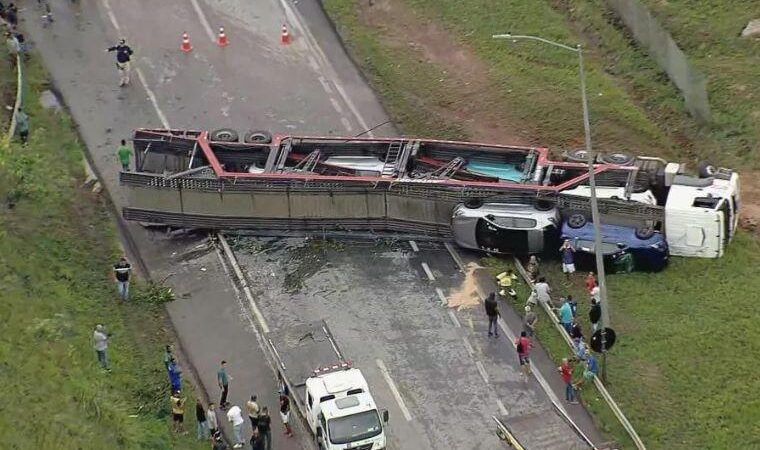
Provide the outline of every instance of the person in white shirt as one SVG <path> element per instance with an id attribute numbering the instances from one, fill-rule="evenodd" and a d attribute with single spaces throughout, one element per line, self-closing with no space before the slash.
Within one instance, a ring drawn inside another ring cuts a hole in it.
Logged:
<path id="1" fill-rule="evenodd" d="M 545 278 L 544 277 L 540 277 L 534 287 L 537 297 L 539 304 L 543 303 L 551 305 L 551 293 L 552 291 Z"/>
<path id="2" fill-rule="evenodd" d="M 213 437 L 219 429 L 218 419 L 215 410 L 213 401 L 212 403 L 210 403 L 206 412 L 206 416 L 210 434 Z"/>
<path id="3" fill-rule="evenodd" d="M 233 432 L 235 443 L 232 448 L 243 448 L 242 428 L 244 421 L 240 407 L 234 405 L 227 411 L 227 415 L 228 421 L 232 424 L 233 428 Z"/>
<path id="4" fill-rule="evenodd" d="M 109 370 L 108 365 L 107 357 L 108 337 L 109 337 L 102 324 L 97 324 L 93 333 L 94 348 L 96 352 L 98 360 L 104 370 Z"/>

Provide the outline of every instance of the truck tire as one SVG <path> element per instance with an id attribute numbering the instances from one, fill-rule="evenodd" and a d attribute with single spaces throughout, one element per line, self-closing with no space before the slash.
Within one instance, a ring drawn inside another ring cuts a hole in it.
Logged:
<path id="1" fill-rule="evenodd" d="M 470 209 L 477 209 L 483 206 L 484 202 L 483 203 L 482 199 L 476 198 L 471 198 L 473 199 L 469 199 L 464 202 L 464 206 Z"/>
<path id="2" fill-rule="evenodd" d="M 564 152 L 563 157 L 565 160 L 570 162 L 585 163 L 588 161 L 588 154 L 585 148 L 578 149 L 568 150 Z"/>
<path id="3" fill-rule="evenodd" d="M 211 141 L 222 142 L 239 142 L 239 136 L 237 131 L 233 129 L 227 128 L 221 128 L 215 130 L 211 132 L 209 138 Z"/>
<path id="4" fill-rule="evenodd" d="M 253 131 L 249 131 L 244 135 L 243 142 L 253 144 L 268 144 L 272 142 L 272 135 L 269 131 L 263 130 L 255 130 Z"/>
<path id="5" fill-rule="evenodd" d="M 619 151 L 603 153 L 599 156 L 600 161 L 607 164 L 613 164 L 623 166 L 627 166 L 632 165 L 635 161 L 635 156 L 625 152 Z"/>
<path id="6" fill-rule="evenodd" d="M 643 226 L 645 227 L 640 227 L 635 230 L 635 235 L 638 239 L 642 240 L 646 240 L 652 237 L 655 233 L 655 231 L 653 227 L 649 226 Z"/>
<path id="7" fill-rule="evenodd" d="M 716 172 L 715 166 L 711 164 L 707 161 L 699 161 L 697 167 L 698 176 L 701 178 L 706 178 L 713 177 Z"/>
<path id="8" fill-rule="evenodd" d="M 582 228 L 588 221 L 588 220 L 585 214 L 575 211 L 577 212 L 571 212 L 568 217 L 566 221 L 567 225 L 571 228 L 576 229 Z"/>

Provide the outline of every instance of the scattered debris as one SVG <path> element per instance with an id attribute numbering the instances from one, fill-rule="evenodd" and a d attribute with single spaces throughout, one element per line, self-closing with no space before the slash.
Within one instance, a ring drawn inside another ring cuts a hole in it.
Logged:
<path id="1" fill-rule="evenodd" d="M 741 34 L 742 37 L 760 36 L 760 19 L 755 19 L 750 21 L 744 29 Z"/>
<path id="2" fill-rule="evenodd" d="M 40 95 L 39 99 L 41 106 L 45 109 L 51 109 L 57 112 L 62 109 L 61 104 L 57 97 L 55 93 L 50 90 L 44 90 Z"/>

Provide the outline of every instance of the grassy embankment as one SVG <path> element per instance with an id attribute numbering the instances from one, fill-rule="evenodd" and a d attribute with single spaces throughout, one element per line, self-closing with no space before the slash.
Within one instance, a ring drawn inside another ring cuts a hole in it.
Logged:
<path id="1" fill-rule="evenodd" d="M 128 305 L 117 304 L 114 286 L 110 280 L 110 266 L 118 254 L 118 243 L 108 210 L 104 200 L 83 186 L 82 146 L 67 114 L 43 110 L 38 101 L 40 91 L 46 88 L 46 74 L 36 59 L 27 66 L 26 108 L 32 121 L 29 146 L 0 144 L 0 342 L 0 371 L 3 382 L 0 398 L 5 414 L 0 423 L 0 439 L 3 448 L 26 449 L 207 449 L 207 444 L 195 443 L 194 401 L 189 390 L 186 426 L 192 432 L 185 436 L 174 436 L 170 431 L 168 381 L 162 365 L 162 346 L 168 341 L 162 306 L 154 302 L 157 298 L 134 291 L 136 299 Z M 103 322 L 113 335 L 109 346 L 112 372 L 107 374 L 98 367 L 91 341 L 94 324 Z M 0 85 L 16 82 L 5 65 L 0 71 Z"/>
<path id="2" fill-rule="evenodd" d="M 760 284 L 753 272 L 760 262 L 758 243 L 749 234 L 740 233 L 727 255 L 719 260 L 675 259 L 663 273 L 610 276 L 609 290 L 614 306 L 611 319 L 621 338 L 610 356 L 609 389 L 650 448 L 752 448 L 758 446 L 760 410 L 752 394 L 760 388 L 753 369 L 760 354 L 760 334 L 752 324 L 759 319 L 752 296 Z M 486 76 L 498 87 L 481 107 L 514 111 L 504 126 L 528 128 L 542 143 L 567 146 L 580 144 L 582 135 L 579 126 L 576 61 L 572 55 L 534 44 L 490 40 L 491 33 L 506 31 L 524 34 L 537 34 L 564 42 L 585 42 L 591 49 L 589 60 L 592 126 L 597 147 L 622 148 L 641 153 L 693 159 L 710 155 L 722 163 L 755 162 L 746 145 L 736 145 L 741 133 L 728 130 L 719 102 L 714 104 L 717 124 L 709 130 L 698 129 L 684 112 L 680 97 L 645 54 L 629 45 L 629 39 L 607 20 L 603 4 L 595 0 L 576 2 L 569 9 L 565 2 L 498 2 L 442 0 L 393 0 L 375 4 L 402 6 L 412 22 L 423 25 L 432 21 L 449 31 L 455 45 L 470 49 L 489 70 Z M 453 123 L 439 110 L 463 108 L 467 100 L 457 96 L 456 86 L 447 82 L 447 68 L 435 65 L 416 45 L 402 45 L 392 36 L 399 24 L 378 25 L 358 3 L 347 0 L 325 0 L 326 7 L 360 65 L 406 134 L 428 135 L 470 138 L 459 123 Z M 629 442 L 611 414 L 594 395 L 585 395 L 602 428 L 624 443 Z M 568 349 L 544 318 L 538 337 L 556 358 L 561 358 Z M 558 294 L 564 292 L 556 265 L 546 263 L 543 267 Z M 582 301 L 580 309 L 585 320 L 588 308 L 580 283 L 566 288 Z M 503 260 L 488 259 L 487 264 L 510 264 Z"/>

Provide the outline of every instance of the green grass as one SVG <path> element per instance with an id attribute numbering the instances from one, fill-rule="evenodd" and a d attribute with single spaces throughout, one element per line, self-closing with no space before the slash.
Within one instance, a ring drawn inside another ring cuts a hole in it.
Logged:
<path id="1" fill-rule="evenodd" d="M 491 33 L 535 34 L 566 43 L 583 42 L 588 48 L 590 106 L 595 147 L 630 149 L 636 153 L 692 161 L 707 157 L 720 164 L 757 164 L 757 105 L 749 101 L 758 91 L 756 43 L 736 42 L 737 24 L 758 13 L 744 2 L 730 1 L 712 8 L 708 2 L 648 1 L 668 6 L 658 13 L 685 21 L 674 26 L 674 36 L 688 54 L 701 58 L 696 65 L 708 74 L 715 124 L 707 129 L 698 127 L 685 112 L 679 93 L 644 52 L 632 45 L 627 33 L 616 25 L 602 0 L 489 2 L 485 0 L 391 0 L 395 4 L 402 4 L 417 23 L 433 22 L 448 30 L 453 42 L 474 51 L 487 66 L 489 80 L 497 86 L 485 107 L 510 110 L 511 127 L 528 129 L 543 143 L 558 146 L 581 143 L 576 59 L 570 54 L 528 42 L 491 41 Z M 687 449 L 760 448 L 760 408 L 754 394 L 760 387 L 754 368 L 760 355 L 760 329 L 754 324 L 760 319 L 753 294 L 760 291 L 760 279 L 754 274 L 760 262 L 759 244 L 749 233 L 740 233 L 721 260 L 675 259 L 663 273 L 609 276 L 613 326 L 621 337 L 609 357 L 609 390 L 650 448 Z M 457 127 L 439 108 L 463 109 L 460 100 L 445 82 L 435 83 L 446 68 L 430 64 L 412 45 L 400 46 L 384 26 L 370 27 L 352 0 L 324 0 L 325 6 L 360 66 L 389 107 L 389 111 L 405 133 L 432 136 Z M 601 429 L 630 449 L 632 444 L 610 411 L 591 391 L 584 396 Z M 583 293 L 581 274 L 575 284 L 563 288 L 558 264 L 546 262 L 543 268 L 558 293 L 564 290 L 578 297 L 585 330 L 589 330 L 587 295 Z M 543 316 L 538 332 L 539 339 L 557 361 L 567 354 L 567 346 Z M 510 262 L 487 258 L 486 264 L 501 266 Z M 737 79 L 735 89 L 724 89 L 731 79 Z M 737 98 L 737 90 L 747 98 Z"/>
<path id="2" fill-rule="evenodd" d="M 190 390 L 186 414 L 190 436 L 175 436 L 170 432 L 168 382 L 162 363 L 162 347 L 169 339 L 164 329 L 165 319 L 162 306 L 146 302 L 123 305 L 116 303 L 114 286 L 109 279 L 110 267 L 119 249 L 107 206 L 102 199 L 83 187 L 82 148 L 68 115 L 42 110 L 38 103 L 39 92 L 46 87 L 46 74 L 35 58 L 26 68 L 29 81 L 26 108 L 32 120 L 29 146 L 0 144 L 0 317 L 0 372 L 3 385 L 0 398 L 5 414 L 0 423 L 0 441 L 5 449 L 193 449 L 208 448 L 195 442 L 192 394 Z M 90 340 L 95 323 L 104 323 L 112 334 L 109 350 L 112 372 L 108 374 L 99 369 Z"/>

